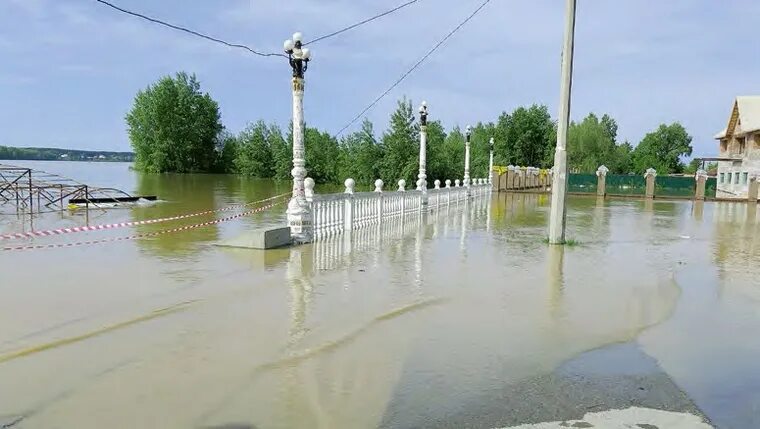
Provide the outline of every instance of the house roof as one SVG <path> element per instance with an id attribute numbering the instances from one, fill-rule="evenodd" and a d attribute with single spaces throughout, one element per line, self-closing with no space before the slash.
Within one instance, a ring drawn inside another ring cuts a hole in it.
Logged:
<path id="1" fill-rule="evenodd" d="M 727 128 L 715 135 L 715 139 L 720 139 L 730 135 L 740 135 L 760 130 L 760 96 L 738 96 L 735 101 L 730 119 Z"/>

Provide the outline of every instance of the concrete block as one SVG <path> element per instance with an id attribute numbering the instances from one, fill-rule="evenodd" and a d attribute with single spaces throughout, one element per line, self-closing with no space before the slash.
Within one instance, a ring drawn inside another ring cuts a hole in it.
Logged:
<path id="1" fill-rule="evenodd" d="M 237 237 L 217 243 L 219 246 L 254 249 L 271 249 L 286 246 L 292 243 L 290 227 L 285 226 L 283 227 L 273 227 L 253 230 L 245 232 Z"/>

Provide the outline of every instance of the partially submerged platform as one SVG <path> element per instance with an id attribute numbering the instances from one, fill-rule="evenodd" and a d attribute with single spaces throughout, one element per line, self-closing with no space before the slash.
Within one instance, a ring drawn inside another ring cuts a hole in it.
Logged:
<path id="1" fill-rule="evenodd" d="M 141 200 L 156 201 L 157 196 L 134 196 L 120 189 L 92 186 L 70 178 L 40 170 L 19 166 L 0 163 L 0 213 L 16 212 L 39 213 L 61 210 L 65 210 L 70 204 L 82 206 L 98 208 L 103 204 L 137 202 Z"/>

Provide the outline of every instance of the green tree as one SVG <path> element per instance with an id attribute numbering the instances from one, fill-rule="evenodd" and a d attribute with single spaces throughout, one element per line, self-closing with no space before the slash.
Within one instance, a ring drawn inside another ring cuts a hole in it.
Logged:
<path id="1" fill-rule="evenodd" d="M 409 186 L 415 183 L 418 169 L 419 142 L 418 138 L 419 128 L 415 120 L 414 112 L 411 101 L 404 98 L 398 102 L 397 108 L 391 116 L 390 129 L 385 132 L 382 139 L 384 152 L 381 168 L 381 175 L 385 182 L 394 184 L 399 180 L 404 178 Z"/>
<path id="2" fill-rule="evenodd" d="M 169 76 L 163 77 L 156 83 L 137 93 L 132 109 L 126 116 L 129 137 L 135 154 L 135 167 L 140 170 L 151 172 L 207 172 L 214 168 L 217 158 L 215 149 L 223 128 L 218 105 L 208 94 L 201 92 L 199 83 L 195 76 L 180 71 L 174 78 Z"/>
<path id="3" fill-rule="evenodd" d="M 218 157 L 215 171 L 219 173 L 238 173 L 235 163 L 235 159 L 238 157 L 239 145 L 237 137 L 225 131 L 218 140 L 216 151 Z"/>
<path id="4" fill-rule="evenodd" d="M 605 114 L 601 122 L 595 114 L 591 113 L 579 123 L 572 122 L 568 130 L 567 150 L 568 154 L 568 163 L 571 170 L 586 173 L 595 172 L 599 166 L 604 165 L 610 169 L 614 169 L 618 152 L 614 140 L 616 133 L 617 126 L 614 120 Z"/>
<path id="5" fill-rule="evenodd" d="M 680 123 L 676 122 L 669 125 L 662 124 L 654 131 L 647 134 L 633 152 L 633 161 L 636 172 L 642 172 L 649 168 L 654 168 L 659 174 L 679 173 L 683 171 L 684 165 L 681 161 L 681 157 L 691 155 L 692 151 L 691 142 L 692 138 Z"/>
<path id="6" fill-rule="evenodd" d="M 507 150 L 509 163 L 522 166 L 549 167 L 553 164 L 553 151 L 556 141 L 555 125 L 548 112 L 548 108 L 544 105 L 533 105 L 528 108 L 518 107 L 509 117 L 506 139 L 508 148 Z"/>
<path id="7" fill-rule="evenodd" d="M 613 143 L 617 143 L 617 134 L 618 126 L 616 122 L 613 118 L 606 114 L 604 114 L 601 119 L 600 124 L 605 128 L 605 132 L 608 137 Z"/>
<path id="8" fill-rule="evenodd" d="M 443 188 L 446 178 L 452 178 L 450 171 L 454 171 L 450 166 L 452 160 L 447 156 L 445 148 L 445 143 L 447 135 L 440 121 L 429 121 L 427 126 L 426 171 L 428 187 L 433 187 L 435 180 L 440 180 Z"/>
<path id="9" fill-rule="evenodd" d="M 316 183 L 335 183 L 342 181 L 338 175 L 338 162 L 340 150 L 337 139 L 328 133 L 324 133 L 315 128 L 306 127 L 304 138 L 307 175 L 313 179 Z"/>
<path id="10" fill-rule="evenodd" d="M 615 162 L 613 165 L 608 167 L 612 173 L 621 174 L 626 174 L 634 172 L 633 159 L 633 147 L 627 140 L 623 143 L 616 146 L 616 153 Z"/>
<path id="11" fill-rule="evenodd" d="M 471 143 L 471 157 L 470 172 L 471 178 L 484 178 L 488 177 L 488 171 L 490 148 L 490 139 L 495 136 L 496 126 L 492 123 L 485 123 L 479 122 L 472 128 Z"/>
<path id="12" fill-rule="evenodd" d="M 683 172 L 687 174 L 694 174 L 699 170 L 702 165 L 702 161 L 701 159 L 693 158 L 689 163 L 686 167 L 685 167 Z"/>
<path id="13" fill-rule="evenodd" d="M 378 143 L 375 137 L 372 123 L 366 119 L 362 123 L 362 129 L 343 138 L 340 143 L 340 155 L 338 159 L 338 167 L 340 179 L 352 178 L 359 184 L 367 186 L 371 186 L 376 179 L 380 178 L 380 170 L 383 153 L 382 148 Z"/>
<path id="14" fill-rule="evenodd" d="M 242 174 L 259 178 L 271 178 L 274 174 L 274 167 L 272 151 L 272 140 L 278 138 L 282 139 L 281 135 L 278 136 L 279 132 L 279 128 L 274 125 L 269 126 L 260 120 L 253 124 L 249 124 L 244 131 L 241 132 L 238 138 L 238 155 L 235 161 L 236 171 Z"/>
<path id="15" fill-rule="evenodd" d="M 291 171 L 293 167 L 292 160 L 292 136 L 287 140 L 283 138 L 281 130 L 277 127 L 273 125 L 270 129 L 273 134 L 270 143 L 270 147 L 272 158 L 273 177 L 277 180 L 289 180 L 291 177 Z"/>
<path id="16" fill-rule="evenodd" d="M 498 118 L 494 128 L 494 137 L 495 141 L 494 148 L 494 165 L 506 166 L 512 163 L 513 156 L 509 141 L 509 137 L 512 120 L 511 116 L 507 112 L 502 112 Z"/>
<path id="17" fill-rule="evenodd" d="M 455 127 L 446 137 L 443 146 L 443 155 L 446 161 L 444 173 L 441 179 L 443 184 L 447 178 L 453 182 L 457 179 L 462 180 L 464 175 L 465 138 L 464 134 L 459 127 Z"/>

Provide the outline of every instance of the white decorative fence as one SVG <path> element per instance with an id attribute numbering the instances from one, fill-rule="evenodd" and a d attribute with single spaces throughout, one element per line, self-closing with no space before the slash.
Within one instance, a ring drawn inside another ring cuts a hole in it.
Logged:
<path id="1" fill-rule="evenodd" d="M 474 179 L 469 187 L 461 186 L 460 180 L 456 180 L 453 187 L 450 180 L 446 180 L 445 187 L 441 188 L 439 179 L 435 181 L 435 188 L 423 191 L 417 190 L 405 191 L 405 180 L 399 180 L 397 192 L 383 192 L 383 180 L 376 180 L 374 192 L 354 192 L 355 181 L 350 178 L 346 180 L 344 193 L 328 194 L 314 194 L 314 181 L 307 177 L 305 184 L 307 199 L 311 205 L 314 239 L 340 234 L 347 231 L 360 229 L 405 216 L 421 213 L 426 210 L 433 210 L 450 205 L 455 205 L 469 198 L 491 195 L 491 184 L 485 179 Z"/>

